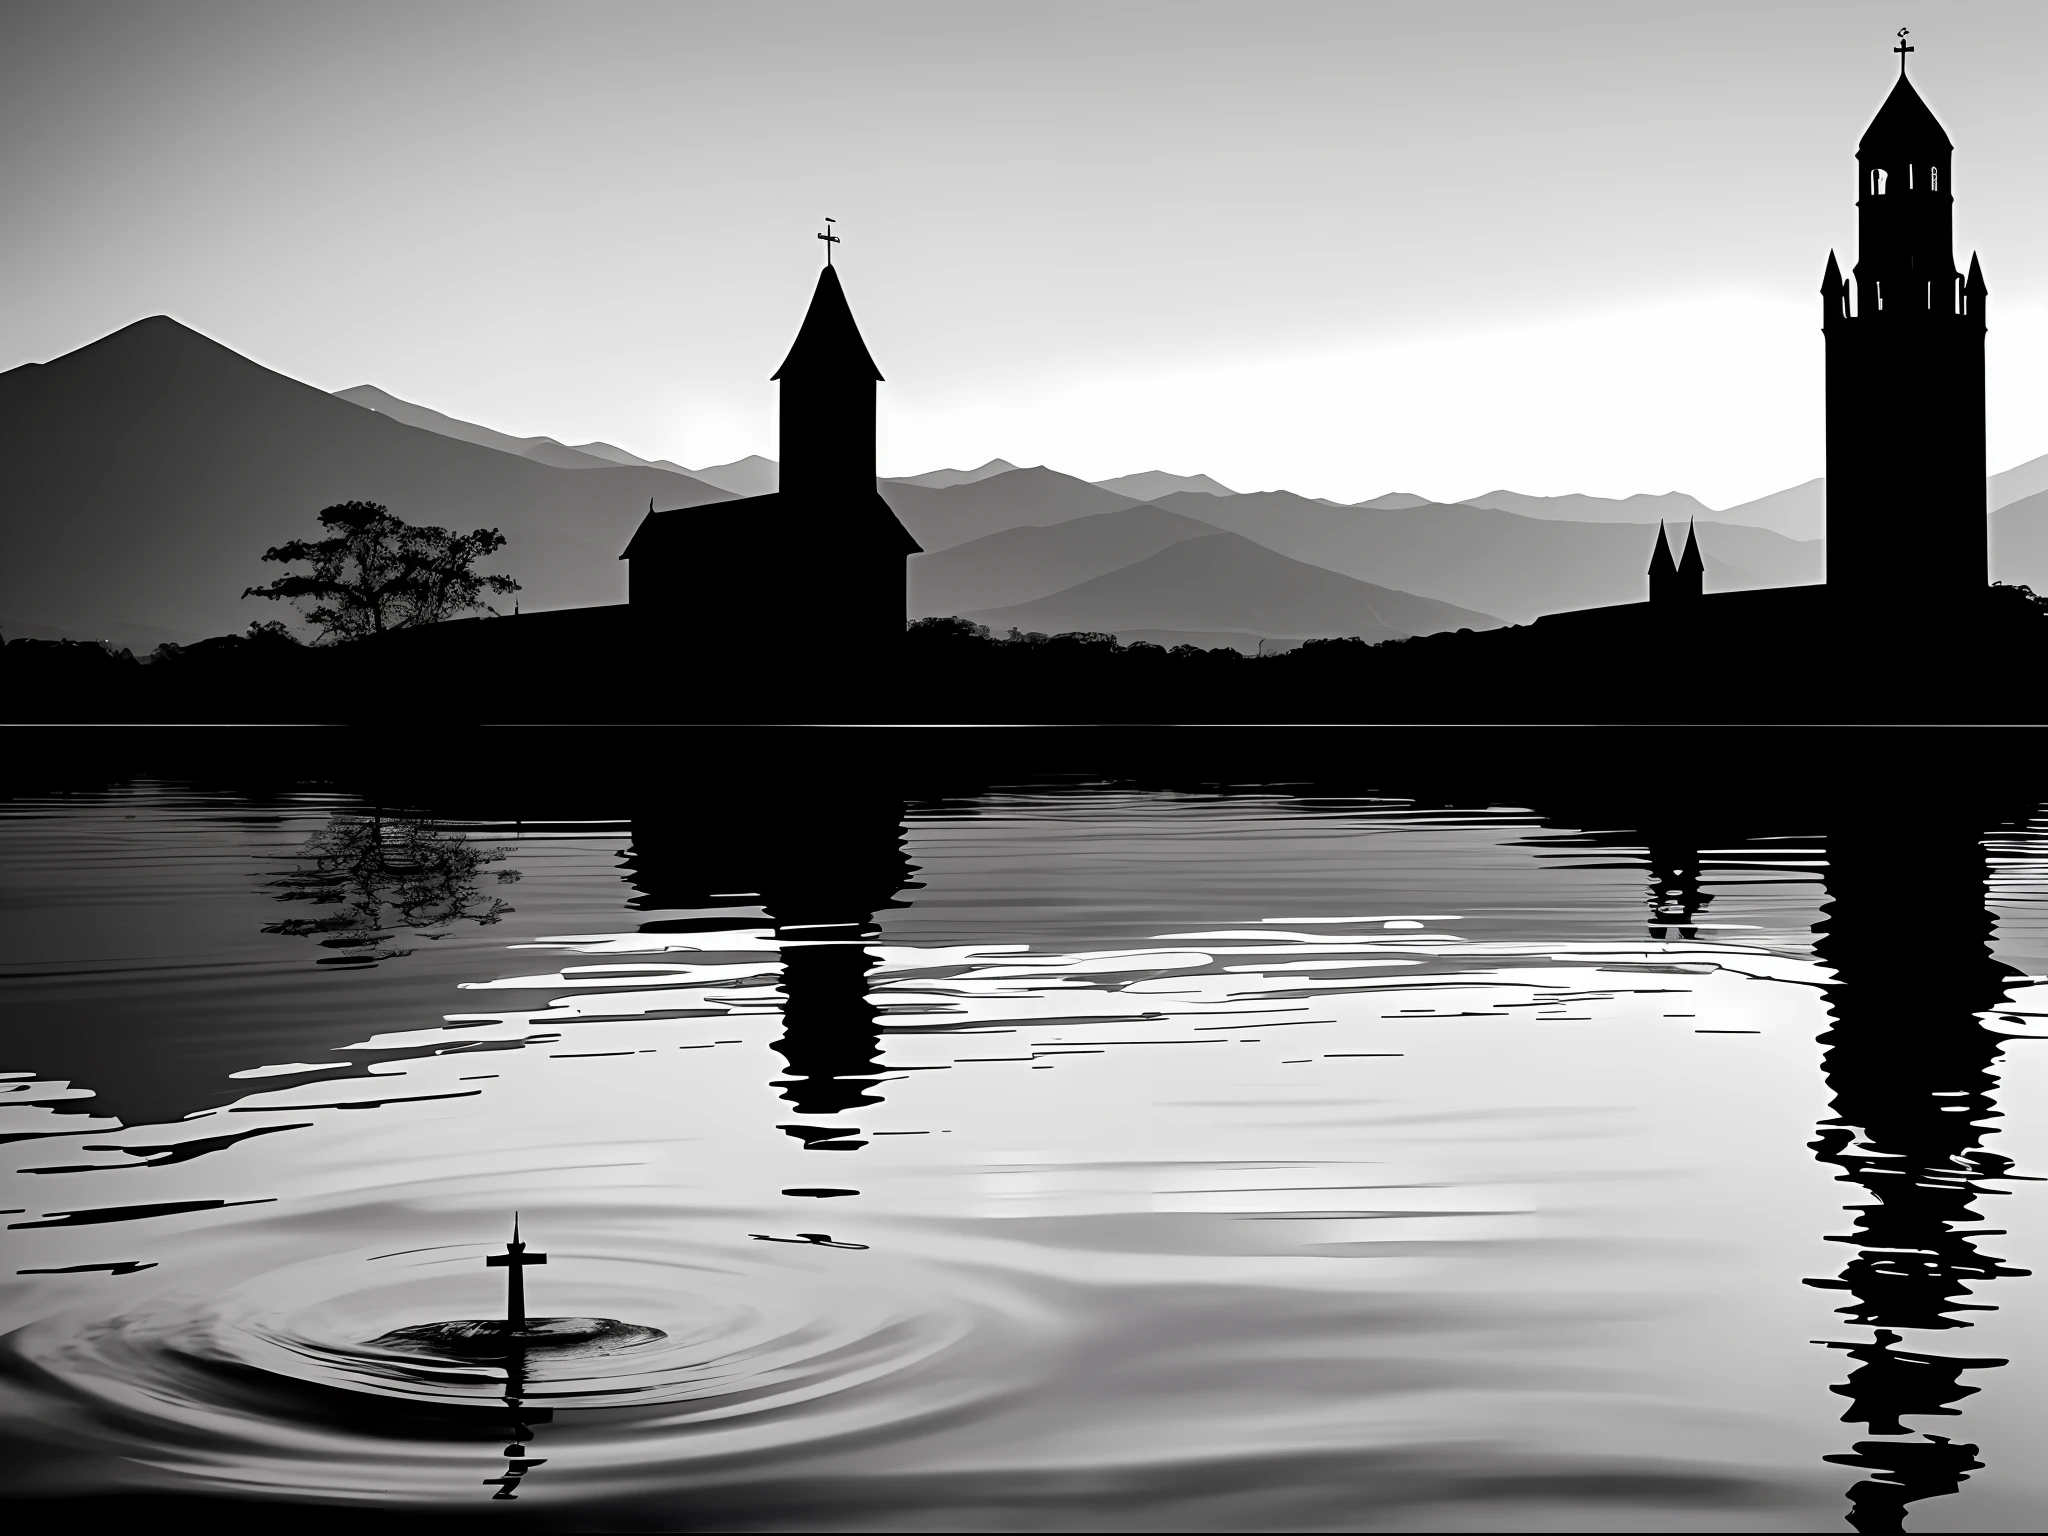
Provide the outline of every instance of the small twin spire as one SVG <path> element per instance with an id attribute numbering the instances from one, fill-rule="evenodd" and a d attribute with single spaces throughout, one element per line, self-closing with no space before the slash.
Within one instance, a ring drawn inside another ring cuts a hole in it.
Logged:
<path id="1" fill-rule="evenodd" d="M 1666 527 L 1660 518 L 1659 529 L 1648 572 L 1650 601 L 1655 604 L 1700 597 L 1703 592 L 1704 562 L 1698 546 L 1695 528 L 1689 520 L 1687 537 L 1682 556 L 1674 560 Z"/>

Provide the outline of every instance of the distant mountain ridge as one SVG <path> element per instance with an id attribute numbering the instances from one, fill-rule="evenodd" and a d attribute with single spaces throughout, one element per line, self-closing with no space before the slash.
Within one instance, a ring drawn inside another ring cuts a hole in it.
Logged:
<path id="1" fill-rule="evenodd" d="M 891 483 L 931 489 L 945 489 L 976 482 L 1014 471 L 1021 467 L 1000 458 L 995 458 L 975 469 L 943 469 L 898 479 Z"/>
<path id="2" fill-rule="evenodd" d="M 1219 533 L 1175 542 L 1141 560 L 1044 598 L 964 615 L 999 630 L 1119 632 L 1132 630 L 1234 632 L 1270 638 L 1346 637 L 1380 640 L 1452 629 L 1498 627 L 1499 621 L 1485 614 L 1365 582 L 1286 557 L 1233 533 Z"/>
<path id="3" fill-rule="evenodd" d="M 400 398 L 376 386 L 362 385 L 334 392 L 336 397 L 415 427 L 511 453 L 559 468 L 607 468 L 619 466 L 660 468 L 678 474 L 689 474 L 682 466 L 666 461 L 647 461 L 611 444 L 599 442 L 571 446 L 546 436 L 520 438 L 453 417 Z"/>
<path id="4" fill-rule="evenodd" d="M 913 617 L 957 615 L 1041 598 L 1147 558 L 1174 543 L 1216 534 L 1220 529 L 1159 506 L 1140 504 L 1119 510 L 1093 514 L 1052 525 L 1027 525 L 1006 529 L 914 559 L 909 568 L 910 611 Z"/>
<path id="5" fill-rule="evenodd" d="M 235 630 L 278 611 L 238 596 L 277 572 L 259 559 L 266 546 L 313 532 L 313 513 L 336 500 L 378 499 L 412 520 L 501 528 L 511 543 L 495 566 L 519 577 L 527 610 L 619 601 L 624 589 L 618 553 L 649 505 L 693 506 L 774 488 L 777 464 L 758 455 L 694 472 L 606 444 L 517 437 L 432 411 L 367 384 L 331 395 L 267 369 L 160 315 L 50 361 L 0 373 L 0 632 L 112 636 L 137 645 Z M 1640 599 L 1656 517 L 1683 512 L 1698 525 L 1712 591 L 1804 584 L 1824 578 L 1824 545 L 1781 535 L 1768 526 L 1824 526 L 1825 485 L 1817 479 L 1718 513 L 1679 493 L 1624 498 L 1532 497 L 1503 490 L 1448 507 L 1402 492 L 1349 507 L 1282 491 L 1238 493 L 1210 478 L 1147 471 L 1094 484 L 1049 468 L 997 461 L 880 483 L 879 489 L 929 553 L 911 562 L 913 612 L 1033 613 L 1020 627 L 1044 627 L 1059 612 L 1110 631 L 1292 638 L 1343 620 L 1390 633 L 1481 624 Z M 1992 477 L 1994 576 L 2048 590 L 2048 456 Z M 1313 567 L 1383 595 L 1368 602 L 1351 587 L 1316 585 L 1293 567 Z M 745 573 L 772 603 L 775 571 Z"/>
<path id="6" fill-rule="evenodd" d="M 1011 528 L 1049 525 L 1099 513 L 1118 511 L 1141 503 L 1041 466 L 1012 470 L 980 480 L 936 488 L 918 486 L 901 481 L 883 480 L 877 489 L 928 554 Z"/>
<path id="7" fill-rule="evenodd" d="M 742 497 L 762 495 L 774 492 L 779 487 L 779 467 L 776 461 L 757 455 L 750 455 L 739 460 L 689 471 L 692 477 Z"/>
<path id="8" fill-rule="evenodd" d="M 242 630 L 251 620 L 281 617 L 276 605 L 242 600 L 241 591 L 279 573 L 260 559 L 269 546 L 317 533 L 316 512 L 351 498 L 381 501 L 410 521 L 501 529 L 509 545 L 487 568 L 509 571 L 525 585 L 519 600 L 526 609 L 616 602 L 625 595 L 619 552 L 651 500 L 689 506 L 728 498 L 728 493 L 666 469 L 618 465 L 566 468 L 410 425 L 265 368 L 166 316 L 136 322 L 69 354 L 0 373 L 0 625 L 34 623 L 69 632 L 105 634 L 124 624 L 191 638 Z"/>
<path id="9" fill-rule="evenodd" d="M 1583 495 L 1533 496 L 1502 489 L 1467 499 L 1460 504 L 1549 520 L 1583 522 L 1653 523 L 1660 520 L 1671 521 L 1704 520 L 1713 514 L 1693 497 L 1682 493 L 1640 493 L 1620 500 Z"/>
<path id="10" fill-rule="evenodd" d="M 1542 519 L 1464 504 L 1390 508 L 1332 506 L 1284 491 L 1215 498 L 1179 494 L 1154 503 L 1244 536 L 1297 560 L 1518 623 L 1552 612 L 1642 600 L 1655 525 L 1573 523 Z M 1797 585 L 1822 579 L 1824 559 L 1821 545 L 1789 541 L 1763 530 L 1701 522 L 1700 537 L 1711 591 L 1757 585 Z"/>
<path id="11" fill-rule="evenodd" d="M 1717 511 L 1684 492 L 1640 493 L 1620 499 L 1572 493 L 1542 497 L 1500 488 L 1459 503 L 1550 521 L 1636 524 L 1695 520 L 1760 528 L 1800 542 L 1825 538 L 1825 480 L 1817 478 Z M 647 461 L 602 442 L 570 446 L 551 438 L 516 438 L 407 402 L 371 386 L 359 386 L 338 395 L 421 427 L 564 467 L 594 467 L 598 461 L 669 469 L 743 496 L 775 490 L 776 461 L 755 455 L 727 464 L 692 470 L 667 460 Z M 1155 501 L 1187 490 L 1220 497 L 1241 494 L 1209 476 L 1146 471 L 1089 483 L 1137 501 Z M 2048 490 L 2048 454 L 1989 477 L 1986 500 L 1993 511 Z M 974 469 L 942 469 L 883 482 L 927 489 L 947 489 L 995 478 L 1020 467 L 997 457 Z M 1352 505 L 1374 510 L 1406 510 L 1437 504 L 1415 493 L 1391 492 Z M 1331 506 L 1345 505 L 1325 498 L 1306 498 Z"/>
<path id="12" fill-rule="evenodd" d="M 1206 475 L 1180 475 L 1159 471 L 1147 471 L 1094 482 L 1100 488 L 1146 501 L 1183 491 L 1220 496 L 1235 495 L 1235 491 Z"/>

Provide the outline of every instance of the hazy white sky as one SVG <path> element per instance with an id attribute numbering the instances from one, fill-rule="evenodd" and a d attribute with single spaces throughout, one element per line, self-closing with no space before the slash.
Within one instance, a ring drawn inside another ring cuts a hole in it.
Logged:
<path id="1" fill-rule="evenodd" d="M 1860 4 L 1279 3 L 885 4 L 93 3 L 0 7 L 0 207 L 5 207 L 0 366 L 57 355 L 143 315 L 166 312 L 277 369 L 330 389 L 366 382 L 487 425 L 703 464 L 774 449 L 772 372 L 809 296 L 823 214 L 839 217 L 847 290 L 883 372 L 882 470 L 898 474 L 1001 456 L 1097 478 L 1154 467 L 1349 499 L 1397 488 L 1453 499 L 1503 485 L 1535 493 L 1688 490 L 1719 506 L 1822 472 L 1818 280 L 1829 248 L 1853 249 L 1854 144 L 1896 74 L 1891 32 L 1913 26 L 1915 79 L 1956 142 L 1959 257 L 1981 249 L 1991 292 L 1991 467 L 2048 450 L 2048 5 L 1920 2 L 1891 17 Z"/>

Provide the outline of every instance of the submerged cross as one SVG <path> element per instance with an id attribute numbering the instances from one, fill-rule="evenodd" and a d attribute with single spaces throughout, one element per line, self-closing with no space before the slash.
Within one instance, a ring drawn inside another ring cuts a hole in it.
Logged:
<path id="1" fill-rule="evenodd" d="M 827 261 L 829 267 L 832 263 L 832 246 L 841 243 L 841 238 L 834 233 L 832 227 L 837 221 L 829 216 L 824 220 L 828 227 L 826 231 L 821 233 L 815 237 L 827 243 Z"/>
<path id="2" fill-rule="evenodd" d="M 1905 71 L 1906 63 L 1905 55 L 1917 50 L 1904 41 L 1909 34 L 1909 28 L 1900 28 L 1897 34 L 1899 41 L 1898 45 L 1892 50 L 1900 56 L 1902 77 Z"/>
<path id="3" fill-rule="evenodd" d="M 546 1254 L 529 1254 L 525 1252 L 525 1245 L 519 1238 L 518 1216 L 515 1212 L 514 1232 L 504 1254 L 487 1255 L 485 1261 L 488 1267 L 504 1267 L 508 1268 L 507 1331 L 512 1334 L 524 1333 L 527 1323 L 524 1300 L 523 1270 L 526 1265 L 547 1263 Z"/>

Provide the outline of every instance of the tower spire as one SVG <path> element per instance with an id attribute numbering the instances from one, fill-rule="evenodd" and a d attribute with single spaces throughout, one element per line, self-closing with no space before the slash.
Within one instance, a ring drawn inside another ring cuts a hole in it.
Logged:
<path id="1" fill-rule="evenodd" d="M 1685 595 L 1699 595 L 1703 587 L 1704 561 L 1698 546 L 1694 522 L 1689 518 L 1687 538 L 1684 549 L 1676 567 L 1682 591 Z"/>
<path id="2" fill-rule="evenodd" d="M 1673 594 L 1678 574 L 1663 521 L 1660 517 L 1659 530 L 1648 570 L 1649 600 L 1654 603 L 1668 600 Z"/>

